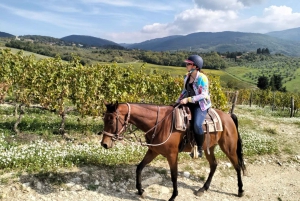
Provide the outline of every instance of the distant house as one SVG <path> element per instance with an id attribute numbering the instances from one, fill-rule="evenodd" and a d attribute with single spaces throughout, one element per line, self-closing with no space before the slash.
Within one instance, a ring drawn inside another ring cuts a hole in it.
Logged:
<path id="1" fill-rule="evenodd" d="M 33 43 L 34 41 L 35 40 L 29 39 L 24 39 L 24 41 Z"/>

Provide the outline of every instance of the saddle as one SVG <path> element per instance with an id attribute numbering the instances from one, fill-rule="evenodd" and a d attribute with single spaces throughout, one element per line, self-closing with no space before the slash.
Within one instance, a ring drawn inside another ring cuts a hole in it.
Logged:
<path id="1" fill-rule="evenodd" d="M 192 116 L 190 110 L 187 106 L 181 106 L 183 107 L 178 107 L 174 109 L 173 115 L 174 119 L 174 125 L 176 130 L 182 131 L 186 131 L 188 128 L 192 119 Z M 203 124 L 203 129 L 205 134 L 207 133 L 214 132 L 223 131 L 222 123 L 220 118 L 216 111 L 212 108 L 210 108 L 207 114 Z"/>
<path id="2" fill-rule="evenodd" d="M 194 137 L 192 129 L 190 128 L 190 124 L 192 120 L 192 116 L 190 110 L 187 106 L 182 106 L 174 109 L 173 114 L 174 126 L 176 130 L 182 131 L 186 131 L 184 138 L 181 143 L 179 151 L 182 151 L 187 143 L 191 143 L 191 142 L 195 143 L 194 141 Z M 223 131 L 222 123 L 220 118 L 217 112 L 212 108 L 210 108 L 202 125 L 204 133 L 207 134 L 213 133 L 217 134 L 218 131 Z M 209 150 L 210 140 L 210 135 L 206 135 L 205 140 L 207 144 L 207 150 L 208 154 L 210 154 Z"/>

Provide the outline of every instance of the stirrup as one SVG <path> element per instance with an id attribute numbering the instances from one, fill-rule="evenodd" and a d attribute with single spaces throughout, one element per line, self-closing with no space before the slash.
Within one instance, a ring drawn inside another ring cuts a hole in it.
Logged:
<path id="1" fill-rule="evenodd" d="M 202 156 L 202 150 L 198 150 L 198 146 L 196 144 L 193 148 L 192 153 L 191 151 L 190 156 L 194 159 L 201 158 Z"/>

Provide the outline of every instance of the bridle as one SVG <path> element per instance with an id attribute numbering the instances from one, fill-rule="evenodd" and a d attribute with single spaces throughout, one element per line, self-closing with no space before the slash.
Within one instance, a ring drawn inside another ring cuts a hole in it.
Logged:
<path id="1" fill-rule="evenodd" d="M 127 125 L 128 127 L 130 117 L 131 109 L 130 104 L 126 103 L 128 107 L 128 112 L 126 120 L 124 120 L 124 119 L 120 117 L 120 112 L 119 114 L 118 108 L 115 113 L 116 113 L 116 129 L 114 135 L 113 133 L 105 132 L 107 131 L 102 131 L 102 134 L 105 135 L 112 137 L 113 142 L 114 141 L 118 140 L 122 140 L 123 138 L 124 137 L 120 135 L 125 131 L 126 131 Z M 118 126 L 119 124 L 117 123 L 121 121 L 119 120 L 123 120 L 124 124 L 123 122 L 122 128 L 118 131 Z"/>

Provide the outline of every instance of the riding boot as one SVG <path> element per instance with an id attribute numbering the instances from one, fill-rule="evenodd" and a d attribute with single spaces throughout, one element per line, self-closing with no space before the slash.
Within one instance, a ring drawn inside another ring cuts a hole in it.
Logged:
<path id="1" fill-rule="evenodd" d="M 198 157 L 197 158 L 201 158 L 203 154 L 202 155 L 203 150 L 202 146 L 204 141 L 204 134 L 199 134 L 201 135 L 196 134 L 194 135 L 195 141 L 197 145 L 198 151 L 197 149 L 198 153 Z M 192 158 L 196 158 L 197 157 L 194 157 L 194 153 L 193 151 L 190 155 Z"/>

